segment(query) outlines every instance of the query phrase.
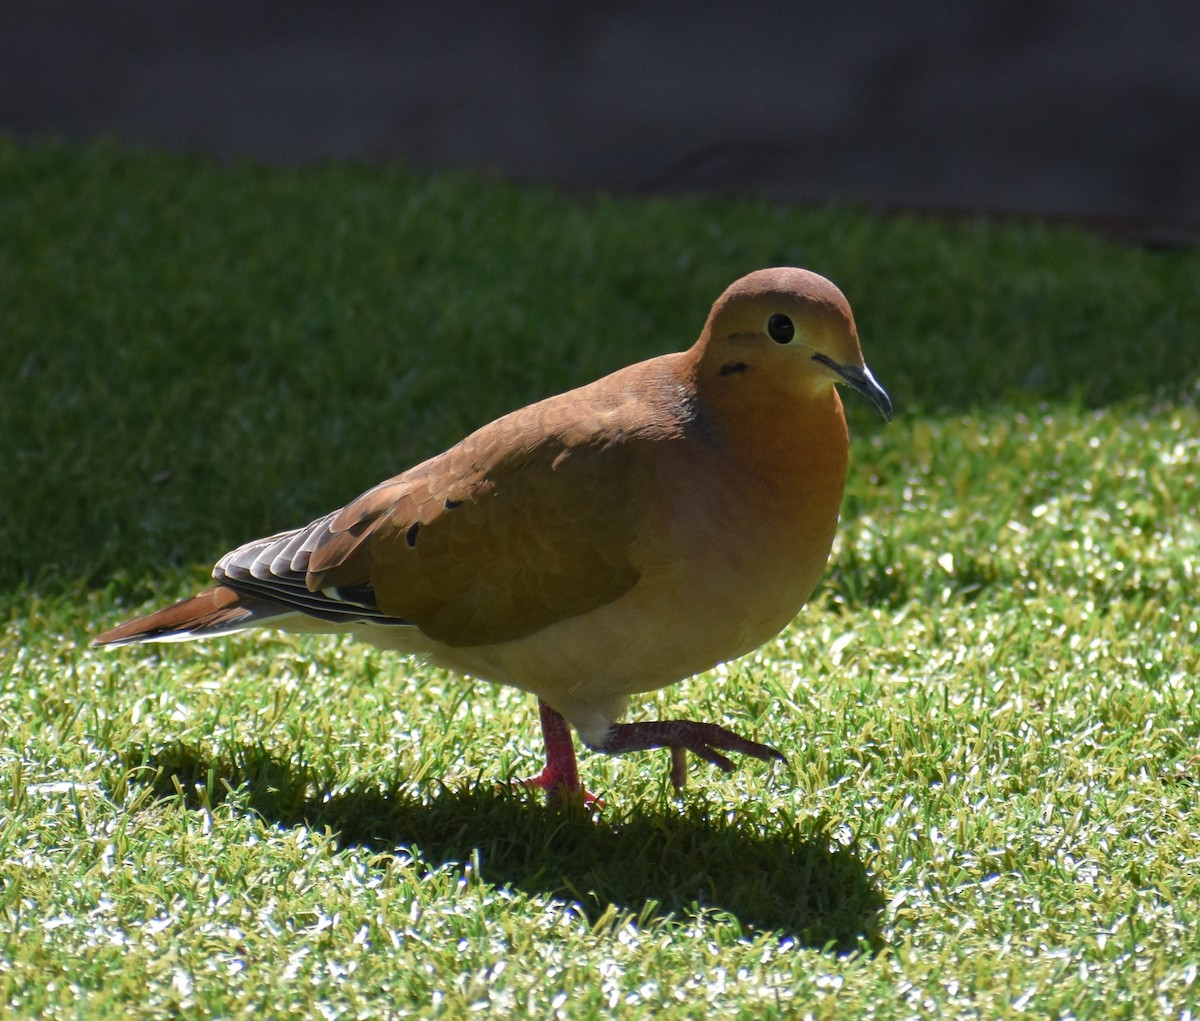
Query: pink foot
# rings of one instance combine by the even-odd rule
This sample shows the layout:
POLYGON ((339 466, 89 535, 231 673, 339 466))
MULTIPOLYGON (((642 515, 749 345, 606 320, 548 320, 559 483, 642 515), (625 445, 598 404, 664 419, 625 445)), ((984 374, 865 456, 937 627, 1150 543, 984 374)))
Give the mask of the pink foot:
POLYGON ((612 754, 666 747, 671 750, 672 761, 670 777, 675 789, 682 789, 686 781, 686 752, 690 751, 726 772, 732 772, 735 764, 720 751, 727 751, 750 756, 765 761, 775 759, 786 762, 785 756, 774 748, 742 737, 718 725, 686 720, 665 720, 651 722, 613 725, 597 750, 612 754))
POLYGON ((546 752, 546 765, 539 775, 515 782, 523 786, 546 791, 548 805, 580 797, 586 807, 602 807, 603 803, 595 796, 583 789, 580 781, 570 726, 563 717, 543 700, 539 699, 539 712, 546 752))

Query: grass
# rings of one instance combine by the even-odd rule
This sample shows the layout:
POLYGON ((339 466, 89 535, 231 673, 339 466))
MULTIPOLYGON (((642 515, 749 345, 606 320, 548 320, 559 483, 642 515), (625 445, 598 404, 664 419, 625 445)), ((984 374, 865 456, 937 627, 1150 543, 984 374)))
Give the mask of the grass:
POLYGON ((0 143, 0 713, 0 1003, 14 1017, 462 1015, 485 1008, 500 1016, 1190 1017, 1200 1012, 1199 642, 1197 638, 1200 256, 1145 252, 1050 227, 883 219, 849 208, 803 210, 740 200, 575 198, 466 177, 333 165, 286 171, 126 150, 0 143), (852 405, 853 465, 838 542, 822 590, 789 630, 758 654, 644 700, 638 718, 685 714, 729 724, 786 750, 789 767, 748 763, 728 778, 696 763, 684 798, 669 792, 664 753, 581 761, 588 783, 608 801, 600 816, 550 811, 496 783, 537 769, 538 745, 531 700, 335 640, 279 636, 103 653, 85 644, 104 625, 194 588, 230 544, 305 521, 507 409, 692 339, 712 298, 740 272, 776 262, 809 265, 839 281, 855 305, 868 359, 899 407, 891 427, 852 405))

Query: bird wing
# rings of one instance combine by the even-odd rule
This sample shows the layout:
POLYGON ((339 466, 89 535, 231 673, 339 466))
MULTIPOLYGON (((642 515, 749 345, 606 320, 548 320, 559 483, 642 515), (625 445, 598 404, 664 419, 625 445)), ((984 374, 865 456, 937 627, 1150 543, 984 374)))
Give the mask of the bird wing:
POLYGON ((302 528, 243 546, 224 557, 213 572, 219 581, 246 593, 281 602, 316 617, 341 622, 415 626, 431 638, 456 647, 509 641, 613 601, 637 584, 639 573, 632 556, 647 517, 648 475, 643 439, 631 436, 612 422, 585 428, 560 403, 547 409, 534 405, 485 427, 448 451, 370 489, 341 509, 302 528), (554 427, 547 410, 568 422, 565 428, 554 427))

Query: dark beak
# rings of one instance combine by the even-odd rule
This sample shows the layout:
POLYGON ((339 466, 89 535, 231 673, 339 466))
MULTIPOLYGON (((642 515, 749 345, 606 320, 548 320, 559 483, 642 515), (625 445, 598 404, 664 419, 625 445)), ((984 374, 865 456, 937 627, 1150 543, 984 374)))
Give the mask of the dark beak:
POLYGON ((815 354, 813 358, 831 369, 846 383, 868 400, 885 419, 890 422, 893 414, 891 401, 888 395, 865 366, 857 366, 839 363, 822 354, 815 354))

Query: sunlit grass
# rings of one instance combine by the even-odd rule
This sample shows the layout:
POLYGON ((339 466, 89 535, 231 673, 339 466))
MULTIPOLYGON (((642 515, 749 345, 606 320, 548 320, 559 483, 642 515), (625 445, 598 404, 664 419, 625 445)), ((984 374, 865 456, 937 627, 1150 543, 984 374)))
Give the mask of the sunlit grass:
POLYGON ((277 171, 125 151, 0 147, 0 428, 0 565, 0 1000, 15 1017, 461 1015, 486 1008, 498 1016, 1182 1017, 1200 1001, 1200 805, 1197 798, 1200 415, 1197 406, 1197 256, 1146 254, 1039 227, 943 226, 752 203, 579 200, 466 179, 351 167, 277 171), (855 303, 869 360, 900 406, 887 429, 852 407, 856 444, 841 531, 822 590, 790 629, 755 655, 643 700, 636 718, 686 715, 725 723, 783 749, 787 766, 748 762, 728 778, 695 761, 684 797, 670 792, 665 753, 580 758, 586 781, 607 803, 598 816, 550 811, 505 783, 540 766, 532 700, 334 639, 268 635, 111 652, 86 647, 102 626, 190 591, 231 542, 300 523, 499 412, 633 359, 690 342, 712 297, 738 272, 773 262, 805 263, 836 278, 855 303))

